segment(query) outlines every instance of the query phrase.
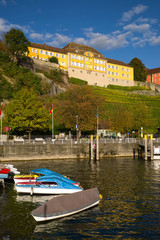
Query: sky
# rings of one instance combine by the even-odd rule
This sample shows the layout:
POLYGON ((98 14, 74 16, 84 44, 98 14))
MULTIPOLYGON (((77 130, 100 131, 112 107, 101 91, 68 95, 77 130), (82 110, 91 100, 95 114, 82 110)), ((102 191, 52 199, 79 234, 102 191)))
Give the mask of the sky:
POLYGON ((129 63, 135 57, 142 61, 146 68, 150 69, 160 67, 160 1, 158 0, 102 0, 81 0, 79 1, 71 0, 0 0, 0 35, 2 39, 3 34, 13 28, 17 28, 23 31, 28 40, 35 43, 45 43, 50 46, 62 48, 70 42, 74 42, 90 46, 102 53, 105 57, 129 63))

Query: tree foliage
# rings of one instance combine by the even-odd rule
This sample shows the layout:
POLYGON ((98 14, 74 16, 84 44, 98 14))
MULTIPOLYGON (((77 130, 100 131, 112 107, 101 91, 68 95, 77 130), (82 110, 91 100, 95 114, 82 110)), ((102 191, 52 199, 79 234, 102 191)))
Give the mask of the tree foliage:
POLYGON ((55 63, 58 64, 58 58, 54 56, 50 57, 52 58, 49 58, 49 60, 51 63, 55 63))
POLYGON ((75 125, 78 120, 78 126, 80 131, 95 131, 96 129, 96 124, 97 120, 96 118, 97 110, 97 106, 101 106, 102 105, 102 101, 100 97, 98 97, 93 93, 92 89, 87 86, 75 86, 63 94, 57 97, 56 101, 54 101, 54 108, 56 112, 55 115, 56 120, 59 124, 63 124, 65 128, 73 130, 75 130, 75 125))
POLYGON ((16 57, 17 60, 20 56, 21 56, 27 52, 28 52, 28 47, 30 44, 30 43, 21 30, 12 28, 12 29, 5 34, 4 33, 5 45, 6 46, 9 52, 12 57, 16 57))
POLYGON ((130 62, 129 65, 133 67, 134 69, 134 80, 137 81, 145 82, 146 80, 147 75, 147 71, 145 66, 142 62, 142 61, 137 58, 133 58, 130 62))
POLYGON ((14 98, 11 100, 5 108, 5 123, 11 128, 13 132, 21 132, 30 133, 34 131, 42 131, 44 132, 48 130, 49 126, 49 116, 48 111, 46 111, 42 101, 41 101, 35 93, 33 89, 29 89, 25 88, 15 94, 14 98))

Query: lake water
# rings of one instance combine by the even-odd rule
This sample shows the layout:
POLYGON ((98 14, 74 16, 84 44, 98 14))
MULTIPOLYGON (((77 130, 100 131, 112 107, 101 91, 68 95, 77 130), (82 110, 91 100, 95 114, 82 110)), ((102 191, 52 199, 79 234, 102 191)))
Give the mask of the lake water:
POLYGON ((45 201, 44 196, 17 195, 13 184, 9 183, 5 184, 5 188, 0 187, 0 239, 14 239, 18 240, 25 239, 44 239, 48 240, 53 239, 97 239, 126 239, 130 240, 139 239, 160 239, 160 173, 159 169, 160 159, 153 162, 129 158, 110 158, 101 160, 97 162, 86 160, 65 160, 31 161, 17 161, 12 164, 25 175, 31 169, 42 167, 48 168, 59 173, 66 175, 75 180, 79 181, 85 190, 97 186, 103 198, 99 205, 93 208, 69 217, 64 218, 41 224, 37 224, 30 214, 32 210, 36 208, 41 202, 45 201))

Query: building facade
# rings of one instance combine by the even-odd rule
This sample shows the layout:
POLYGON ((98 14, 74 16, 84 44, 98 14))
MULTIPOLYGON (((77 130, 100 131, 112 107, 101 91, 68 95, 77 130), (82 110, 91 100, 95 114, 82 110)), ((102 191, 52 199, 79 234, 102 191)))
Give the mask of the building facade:
POLYGON ((148 70, 147 75, 147 82, 155 83, 156 84, 160 84, 160 68, 156 68, 148 70))
POLYGON ((48 61, 50 57, 54 56, 58 58, 59 66, 62 70, 68 71, 69 77, 78 78, 87 81, 89 85, 95 85, 105 87, 110 84, 129 86, 134 86, 134 73, 133 68, 123 62, 107 58, 106 58, 99 52, 95 49, 91 47, 71 42, 62 49, 48 46, 45 44, 30 43, 32 44, 29 48, 29 52, 28 56, 34 59, 40 59, 38 60, 48 61))

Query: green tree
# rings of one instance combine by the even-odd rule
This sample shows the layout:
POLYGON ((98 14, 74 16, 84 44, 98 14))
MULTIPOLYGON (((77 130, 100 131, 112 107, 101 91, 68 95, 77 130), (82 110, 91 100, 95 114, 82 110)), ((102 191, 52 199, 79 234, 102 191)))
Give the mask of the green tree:
POLYGON ((33 89, 29 89, 25 88, 15 94, 14 98, 11 100, 5 108, 5 123, 9 126, 10 126, 13 132, 22 132, 29 133, 29 141, 31 137, 31 133, 34 131, 40 131, 44 132, 48 130, 49 128, 49 124, 50 118, 48 112, 43 105, 43 103, 38 97, 35 93, 33 89))
POLYGON ((54 63, 58 64, 58 58, 54 56, 50 58, 49 57, 49 61, 52 63, 54 63))
POLYGON ((96 129, 96 122, 97 106, 99 106, 99 110, 101 105, 102 107, 102 102, 101 98, 95 95, 90 87, 86 86, 75 86, 64 93, 57 97, 56 101, 54 101, 54 105, 56 121, 60 124, 64 125, 64 127, 68 129, 75 130, 75 124, 78 122, 79 131, 95 131, 96 129))
POLYGON ((28 47, 30 44, 30 43, 21 30, 12 28, 12 29, 5 34, 4 35, 5 46, 7 47, 8 51, 9 52, 11 56, 16 58, 16 60, 27 52, 28 52, 28 47))
POLYGON ((145 82, 146 80, 147 75, 147 71, 145 66, 142 62, 142 61, 137 58, 133 58, 130 62, 129 65, 134 68, 134 80, 137 81, 145 82))
POLYGON ((112 109, 110 113, 110 117, 109 117, 111 129, 117 132, 124 133, 131 131, 132 127, 133 123, 132 125, 133 116, 131 112, 129 111, 128 110, 126 106, 119 104, 112 109))

